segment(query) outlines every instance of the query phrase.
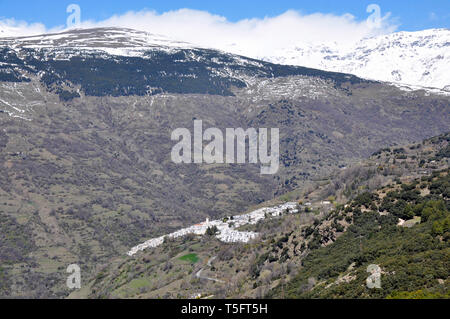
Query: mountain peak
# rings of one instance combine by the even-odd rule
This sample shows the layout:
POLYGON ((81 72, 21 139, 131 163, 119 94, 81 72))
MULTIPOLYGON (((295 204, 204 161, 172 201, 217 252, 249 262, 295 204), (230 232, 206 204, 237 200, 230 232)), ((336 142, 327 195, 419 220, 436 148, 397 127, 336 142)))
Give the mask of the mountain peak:
POLYGON ((0 45, 18 48, 31 48, 35 49, 48 48, 61 48, 94 49, 119 49, 123 48, 143 50, 155 47, 186 48, 195 46, 186 42, 177 41, 161 35, 126 28, 110 27, 98 27, 100 28, 78 29, 72 29, 61 32, 29 36, 0 38, 0 45))
POLYGON ((425 87, 430 87, 442 89, 450 84, 450 76, 447 71, 450 60, 449 50, 450 46, 450 29, 430 29, 416 32, 400 32, 365 38, 350 46, 341 46, 337 44, 310 44, 300 43, 290 48, 281 48, 270 56, 255 57, 263 60, 281 64, 300 65, 329 71, 350 73, 368 79, 425 87))

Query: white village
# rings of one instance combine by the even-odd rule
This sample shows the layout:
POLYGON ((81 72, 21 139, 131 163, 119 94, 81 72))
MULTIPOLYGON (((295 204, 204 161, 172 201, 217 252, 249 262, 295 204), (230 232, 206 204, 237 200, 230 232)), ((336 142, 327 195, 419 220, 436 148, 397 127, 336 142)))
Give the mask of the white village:
POLYGON ((208 218, 205 222, 181 229, 173 233, 156 238, 151 239, 139 245, 132 248, 127 254, 130 257, 143 250, 157 247, 163 244, 166 237, 173 239, 182 237, 189 234, 193 234, 201 236, 206 234, 208 229, 217 227, 217 232, 215 236, 221 241, 227 243, 246 243, 258 237, 259 234, 255 232, 249 232, 237 231, 238 228, 248 224, 253 225, 264 219, 276 217, 286 214, 294 214, 298 213, 298 203, 290 202, 274 207, 266 208, 262 208, 243 215, 234 216, 220 220, 210 221, 208 218))

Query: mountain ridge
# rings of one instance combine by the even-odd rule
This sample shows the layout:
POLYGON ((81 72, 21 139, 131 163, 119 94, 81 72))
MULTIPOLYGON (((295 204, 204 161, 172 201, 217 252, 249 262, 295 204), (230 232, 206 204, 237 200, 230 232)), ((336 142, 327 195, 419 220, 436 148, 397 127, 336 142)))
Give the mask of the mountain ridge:
POLYGON ((165 47, 168 51, 176 49, 212 49, 239 55, 277 64, 299 66, 335 72, 352 74, 366 79, 425 88, 434 88, 448 91, 450 87, 450 79, 446 71, 446 65, 449 65, 450 29, 433 29, 411 32, 401 31, 390 34, 364 38, 353 44, 344 45, 340 44, 301 43, 289 47, 279 48, 272 53, 253 54, 238 45, 229 46, 225 44, 214 47, 180 41, 164 36, 126 28, 108 27, 88 29, 74 29, 56 33, 31 36, 0 38, 0 45, 8 44, 13 47, 48 48, 57 43, 62 46, 83 48, 100 49, 109 54, 128 56, 143 56, 143 51, 153 49, 158 46, 160 50, 165 47), (83 35, 92 37, 87 42, 83 42, 83 35), (95 32, 103 37, 97 37, 98 42, 93 41, 95 32), (383 69, 377 66, 384 65, 383 69))
POLYGON ((340 88, 345 83, 371 83, 349 74, 330 72, 296 66, 284 66, 210 49, 181 46, 177 43, 171 43, 169 47, 166 40, 147 46, 149 37, 153 39, 152 34, 125 29, 98 28, 75 30, 57 34, 27 38, 0 40, 1 53, 0 62, 0 80, 12 82, 30 81, 30 76, 36 76, 50 89, 56 90, 62 99, 67 100, 79 97, 79 91, 91 96, 149 95, 164 93, 182 93, 224 95, 233 95, 231 87, 242 88, 247 86, 253 78, 273 78, 293 76, 310 76, 332 81, 340 88), (132 31, 136 34, 136 38, 124 37, 132 31), (73 86, 80 86, 75 91, 73 86))

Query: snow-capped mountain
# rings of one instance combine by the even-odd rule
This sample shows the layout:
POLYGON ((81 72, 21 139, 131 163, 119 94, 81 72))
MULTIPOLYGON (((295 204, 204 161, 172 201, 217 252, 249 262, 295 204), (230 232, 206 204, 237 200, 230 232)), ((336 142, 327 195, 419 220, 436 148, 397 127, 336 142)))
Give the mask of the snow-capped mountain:
POLYGON ((280 48, 275 55, 267 56, 262 55, 254 58, 281 64, 299 65, 331 71, 348 73, 369 79, 412 85, 450 90, 450 29, 432 29, 418 32, 401 32, 364 39, 355 44, 350 46, 307 44, 300 44, 290 48, 280 48))
POLYGON ((323 71, 296 66, 278 65, 212 49, 198 47, 188 43, 174 41, 164 37, 144 32, 127 29, 113 28, 96 28, 71 30, 61 33, 26 37, 0 38, 0 81, 19 82, 31 81, 32 77, 36 76, 49 87, 53 87, 63 99, 75 97, 80 93, 73 88, 69 91, 62 85, 80 85, 83 92, 88 95, 100 96, 111 95, 139 95, 167 93, 197 93, 227 95, 232 95, 232 88, 248 87, 262 78, 276 78, 290 76, 300 76, 323 81, 332 81, 337 84, 346 82, 355 83, 368 82, 353 75, 323 71))
MULTIPOLYGON (((432 29, 418 32, 401 32, 363 39, 352 45, 308 43, 300 43, 292 46, 275 50, 273 54, 250 54, 244 47, 236 43, 231 46, 224 44, 212 49, 216 49, 268 62, 285 65, 301 66, 329 71, 352 74, 367 79, 397 83, 403 85, 425 87, 450 90, 450 29, 432 29)), ((0 37, 0 47, 8 47, 14 50, 26 48, 51 52, 53 56, 65 58, 73 51, 100 51, 110 55, 138 57, 145 56, 146 52, 155 50, 171 52, 184 49, 208 49, 203 46, 175 40, 165 36, 124 28, 94 28, 69 30, 59 33, 19 37, 0 37)))

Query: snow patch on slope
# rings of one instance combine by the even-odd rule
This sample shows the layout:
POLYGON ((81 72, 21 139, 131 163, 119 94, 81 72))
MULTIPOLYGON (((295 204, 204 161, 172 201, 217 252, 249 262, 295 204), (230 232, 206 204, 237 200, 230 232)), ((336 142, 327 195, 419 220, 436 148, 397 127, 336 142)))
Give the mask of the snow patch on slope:
POLYGON ((38 86, 33 83, 34 89, 29 91, 29 83, 0 83, 0 113, 7 114, 12 118, 16 118, 28 121, 31 121, 34 113, 34 108, 45 105, 45 101, 41 94, 38 86))
POLYGON ((77 50, 90 51, 101 51, 111 55, 126 56, 143 56, 146 51, 157 49, 160 50, 195 48, 196 46, 185 42, 175 41, 163 36, 135 30, 118 28, 97 28, 93 29, 78 29, 67 31, 60 33, 39 35, 23 37, 13 37, 0 38, 0 46, 7 46, 13 49, 27 48, 40 50, 63 51, 77 50))

